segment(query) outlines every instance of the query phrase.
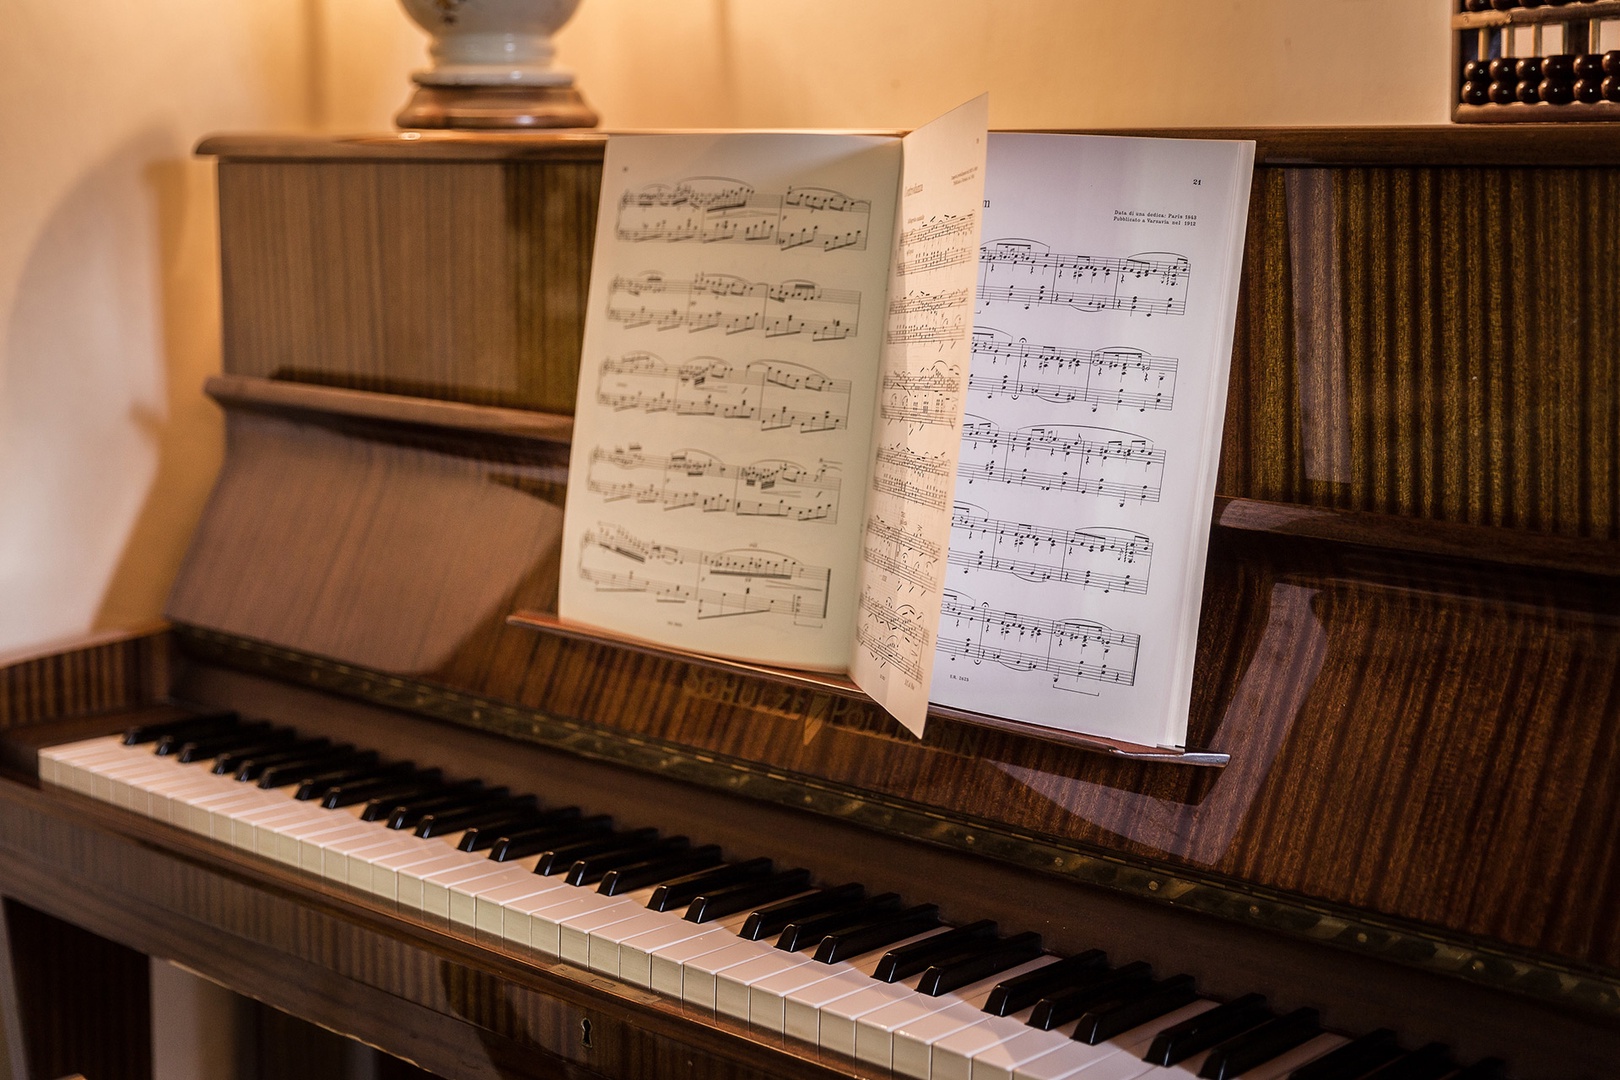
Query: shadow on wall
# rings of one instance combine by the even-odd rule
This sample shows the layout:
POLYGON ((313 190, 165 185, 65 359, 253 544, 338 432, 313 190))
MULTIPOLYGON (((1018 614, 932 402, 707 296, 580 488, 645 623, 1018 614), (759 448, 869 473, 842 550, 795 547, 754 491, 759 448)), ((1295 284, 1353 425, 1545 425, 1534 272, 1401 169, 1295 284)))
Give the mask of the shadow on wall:
POLYGON ((126 141, 67 191, 39 234, 22 267, 15 302, 4 324, 4 383, 0 388, 0 506, 0 648, 155 618, 219 457, 219 421, 197 391, 207 372, 217 368, 218 312, 210 166, 187 161, 171 132, 150 130, 126 141))

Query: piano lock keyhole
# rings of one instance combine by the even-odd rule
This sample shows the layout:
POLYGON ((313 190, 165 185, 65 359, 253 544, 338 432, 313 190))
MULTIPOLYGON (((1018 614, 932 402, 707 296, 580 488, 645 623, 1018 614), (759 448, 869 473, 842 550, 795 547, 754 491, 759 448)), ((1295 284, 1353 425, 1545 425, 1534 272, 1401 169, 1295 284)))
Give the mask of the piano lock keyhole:
POLYGON ((588 1018, 580 1020, 580 1027, 582 1039, 582 1043, 585 1048, 592 1048, 593 1044, 592 1039, 592 1023, 588 1018))

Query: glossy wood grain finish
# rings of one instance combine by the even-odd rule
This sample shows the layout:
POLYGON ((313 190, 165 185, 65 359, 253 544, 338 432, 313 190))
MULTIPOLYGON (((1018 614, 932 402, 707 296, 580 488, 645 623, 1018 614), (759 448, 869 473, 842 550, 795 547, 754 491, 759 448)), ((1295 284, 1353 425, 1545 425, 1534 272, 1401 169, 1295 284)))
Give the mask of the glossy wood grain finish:
POLYGON ((598 160, 582 162, 569 153, 538 168, 518 162, 222 162, 219 171, 226 373, 300 380, 352 388, 571 412, 600 176, 598 160))
POLYGON ((145 633, 109 633, 88 638, 81 643, 13 657, 0 657, 0 730, 27 725, 38 720, 106 712, 148 703, 167 691, 169 642, 159 631, 145 633))
POLYGON ((1572 537, 1620 540, 1620 169, 1383 167, 1258 169, 1253 193, 1218 490, 1224 495, 1338 507, 1572 537))

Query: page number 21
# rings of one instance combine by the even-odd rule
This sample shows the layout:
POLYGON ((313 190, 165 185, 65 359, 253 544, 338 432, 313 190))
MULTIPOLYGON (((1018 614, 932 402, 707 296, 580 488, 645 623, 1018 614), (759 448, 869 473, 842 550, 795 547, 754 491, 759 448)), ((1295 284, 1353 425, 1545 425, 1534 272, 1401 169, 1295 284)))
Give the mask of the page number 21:
POLYGON ((1195 177, 1192 181, 1192 186, 1201 186, 1201 179, 1195 177))

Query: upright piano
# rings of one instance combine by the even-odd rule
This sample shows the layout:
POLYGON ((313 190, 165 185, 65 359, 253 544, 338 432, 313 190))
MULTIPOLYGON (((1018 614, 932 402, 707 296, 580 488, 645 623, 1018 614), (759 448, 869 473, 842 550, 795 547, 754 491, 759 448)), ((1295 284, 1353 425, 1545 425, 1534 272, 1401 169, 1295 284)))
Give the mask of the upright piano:
MULTIPOLYGON (((224 372, 206 385, 226 420, 226 459, 158 628, 11 659, 0 670, 0 942, 8 959, 0 994, 16 1076, 150 1077, 150 958, 175 962, 269 1010, 444 1077, 1058 1076, 1078 1025, 1101 1019, 1111 1039, 1144 993, 1198 1012, 1269 1025, 1273 1050, 1206 1032, 1166 1067, 1142 1035, 1089 1076, 1194 1076, 1227 1046, 1224 1075, 1283 1076, 1341 1045, 1364 1047, 1363 1066, 1314 1075, 1562 1078, 1620 1074, 1620 144, 1598 132, 1537 127, 1158 132, 1259 141, 1188 735, 1191 760, 1167 760, 1021 727, 937 715, 919 740, 840 688, 564 632, 553 623, 562 500, 603 145, 597 134, 212 137, 199 150, 218 159, 224 372), (511 896, 564 882, 443 845, 447 885, 379 869, 139 787, 159 762, 209 779, 208 754, 257 733, 327 745, 358 770, 415 768, 482 791, 519 815, 552 813, 659 853, 618 865, 627 896, 652 883, 626 869, 685 852, 664 877, 743 867, 699 883, 714 896, 752 882, 774 897, 847 886, 966 944, 879 991, 893 1008, 931 1016, 918 979, 964 969, 998 984, 1061 962, 1090 973, 1017 998, 1013 1023, 1090 978, 1116 981, 1068 1010, 1030 1066, 981 1040, 965 1051, 836 1011, 765 1014, 754 985, 665 958, 632 971, 630 939, 556 922, 543 948, 540 907, 518 917, 455 881, 499 870, 511 896), (1035 933, 1040 946, 994 968, 974 958, 1035 933), (164 731, 203 763, 152 753, 164 731)), ((571 901, 595 912, 599 868, 571 901)), ((531 815, 506 831, 548 836, 531 815)), ((1022 1037, 1003 1017, 977 1030, 1022 1037)))

